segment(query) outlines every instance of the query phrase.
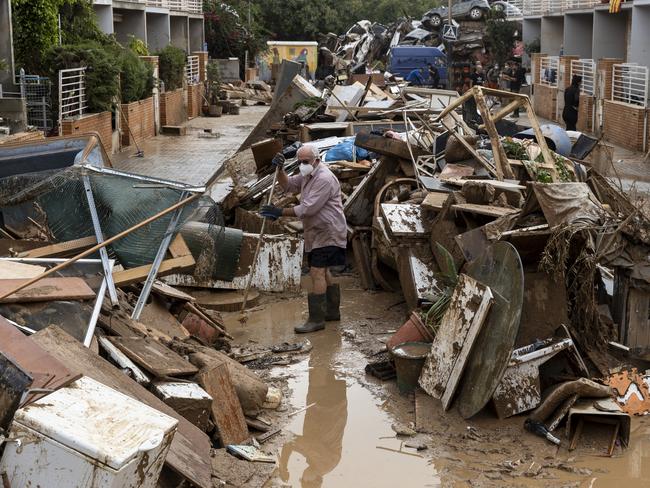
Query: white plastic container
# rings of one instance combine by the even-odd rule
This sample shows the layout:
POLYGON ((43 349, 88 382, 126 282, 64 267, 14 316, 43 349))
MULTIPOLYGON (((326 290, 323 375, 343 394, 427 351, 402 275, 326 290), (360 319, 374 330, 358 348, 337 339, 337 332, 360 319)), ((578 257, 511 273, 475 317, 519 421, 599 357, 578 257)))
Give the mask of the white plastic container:
POLYGON ((155 488, 178 422, 177 420, 87 377, 83 377, 69 386, 59 390, 16 412, 10 431, 10 438, 21 442, 7 442, 0 466, 0 472, 6 473, 12 488, 38 487, 51 488, 155 488))

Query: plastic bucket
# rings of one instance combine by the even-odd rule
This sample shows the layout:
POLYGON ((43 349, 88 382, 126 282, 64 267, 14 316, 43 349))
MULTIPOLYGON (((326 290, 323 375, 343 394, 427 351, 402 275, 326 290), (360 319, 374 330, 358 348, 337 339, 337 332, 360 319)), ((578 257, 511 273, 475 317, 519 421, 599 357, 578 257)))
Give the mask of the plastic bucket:
POLYGON ((431 344, 424 342, 407 342, 397 345, 390 350, 395 363, 397 381, 397 385, 401 393, 405 394, 411 392, 417 387, 420 374, 426 358, 431 348, 431 344))

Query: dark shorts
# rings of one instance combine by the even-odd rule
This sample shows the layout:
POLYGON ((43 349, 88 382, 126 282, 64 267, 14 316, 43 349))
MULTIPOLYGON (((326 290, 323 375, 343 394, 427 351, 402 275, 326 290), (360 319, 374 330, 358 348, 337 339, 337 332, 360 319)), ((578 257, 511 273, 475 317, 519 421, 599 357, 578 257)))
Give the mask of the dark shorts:
POLYGON ((346 249, 335 246, 326 246, 324 247, 312 249, 312 251, 307 253, 308 263, 310 267, 321 268, 327 268, 335 266, 344 266, 346 263, 346 249))

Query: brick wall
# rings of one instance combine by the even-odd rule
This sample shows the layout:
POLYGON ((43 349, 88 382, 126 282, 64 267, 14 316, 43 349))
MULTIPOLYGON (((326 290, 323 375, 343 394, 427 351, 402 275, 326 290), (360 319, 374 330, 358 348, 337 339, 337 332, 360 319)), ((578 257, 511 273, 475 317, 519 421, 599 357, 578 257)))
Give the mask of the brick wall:
POLYGON ((608 101, 604 101, 604 114, 603 129, 605 139, 615 144, 631 150, 641 151, 643 149, 644 133, 644 122, 645 110, 644 108, 618 102, 608 101))
POLYGON ((534 97, 533 104, 536 114, 540 117, 551 120, 557 120, 556 108, 557 102, 557 89, 555 88, 540 84, 536 84, 534 87, 534 97))
POLYGON ((580 98, 578 114, 578 121, 576 125, 577 130, 583 132, 593 132, 594 130, 593 110, 595 102, 595 98, 586 94, 581 94, 580 98))
POLYGON ((79 135, 94 132, 98 133, 104 149, 108 154, 112 154, 112 135, 111 112, 106 112, 85 115, 80 118, 70 119, 66 119, 62 121, 62 135, 79 135))
POLYGON ((611 99, 613 70, 613 65, 623 63, 625 60, 612 58, 604 58, 597 61, 597 77, 599 85, 596 89, 598 97, 607 100, 611 99))
POLYGON ((202 96, 203 92, 204 86, 203 84, 197 84, 193 85, 187 85, 187 115, 188 119, 192 119, 201 115, 203 100, 202 96))
POLYGON ((165 92, 160 95, 160 120, 161 126, 178 126, 183 124, 187 119, 184 98, 184 88, 178 88, 180 89, 165 92))
POLYGON ((123 146, 129 146, 135 143, 139 145, 147 138, 155 136, 154 98, 152 97, 127 104, 122 104, 121 108, 123 116, 122 121, 121 142, 123 146))
POLYGON ((572 55, 570 56, 560 56, 559 61, 558 88, 562 91, 566 88, 570 86, 571 82, 571 61, 580 59, 579 56, 572 55))
POLYGON ((540 80, 540 58, 548 56, 544 53, 532 53, 531 58, 531 67, 533 82, 535 84, 539 84, 540 80))

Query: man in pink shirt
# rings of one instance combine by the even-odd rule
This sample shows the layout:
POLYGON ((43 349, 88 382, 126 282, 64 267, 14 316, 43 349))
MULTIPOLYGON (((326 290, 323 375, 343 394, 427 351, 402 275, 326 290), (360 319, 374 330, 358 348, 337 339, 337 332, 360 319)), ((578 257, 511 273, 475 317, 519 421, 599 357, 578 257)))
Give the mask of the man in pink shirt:
POLYGON ((263 217, 276 219, 282 216, 295 216, 302 220, 305 252, 307 253, 312 283, 312 292, 308 294, 309 317, 306 323, 293 329, 299 334, 324 329, 326 321, 340 320, 340 290, 338 285, 334 284, 329 267, 345 265, 345 251, 347 243, 347 225, 343 210, 339 180, 320 160, 317 148, 311 145, 306 145, 299 148, 296 156, 300 165, 300 175, 288 176, 283 169, 284 157, 279 154, 274 158, 273 164, 279 168, 278 182, 285 191, 293 193, 300 193, 300 205, 287 208, 281 208, 270 205, 263 206, 260 212, 263 217))

